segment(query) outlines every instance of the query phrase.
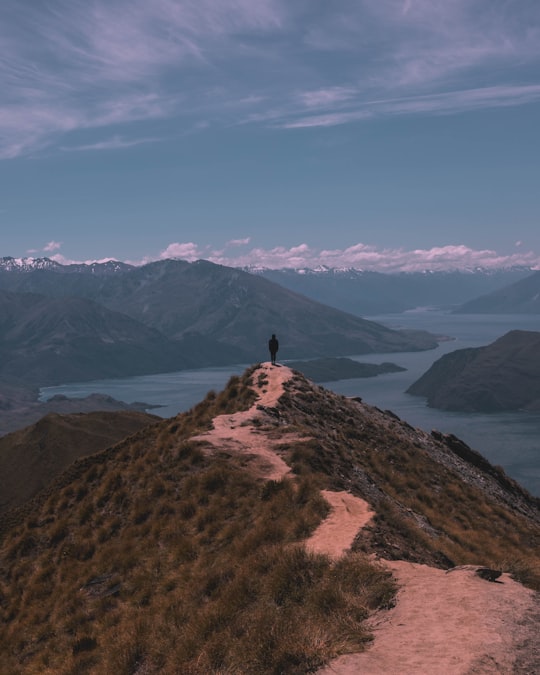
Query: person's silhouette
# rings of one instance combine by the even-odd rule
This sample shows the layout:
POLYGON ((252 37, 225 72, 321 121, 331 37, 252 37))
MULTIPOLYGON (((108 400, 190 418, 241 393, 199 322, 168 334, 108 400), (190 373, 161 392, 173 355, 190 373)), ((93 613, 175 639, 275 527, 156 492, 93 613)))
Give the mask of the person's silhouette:
POLYGON ((278 351, 279 347, 279 343, 274 333, 272 335, 268 343, 271 359, 271 364, 275 366, 276 360, 276 355, 278 351))

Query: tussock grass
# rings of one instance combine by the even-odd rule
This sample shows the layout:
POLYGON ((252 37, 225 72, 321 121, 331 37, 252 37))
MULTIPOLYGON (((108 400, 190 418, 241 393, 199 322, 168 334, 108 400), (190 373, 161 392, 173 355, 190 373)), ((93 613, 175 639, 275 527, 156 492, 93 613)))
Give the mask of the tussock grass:
POLYGON ((311 435, 311 440, 299 444, 285 445, 280 448, 298 476, 312 475, 329 487, 351 490, 368 501, 377 513, 373 524, 356 540, 355 549, 367 552, 375 551, 387 558, 406 559, 446 567, 461 564, 481 564, 510 572, 519 580, 536 589, 540 589, 540 517, 537 500, 529 495, 502 472, 491 467, 486 472, 456 457, 450 449, 431 437, 370 406, 358 405, 308 382, 299 374, 281 401, 282 423, 294 426, 300 434, 311 435))
POLYGON ((362 624, 371 610, 390 604, 395 588, 389 572, 368 562, 364 554, 355 554, 336 564, 326 557, 306 552, 300 540, 312 532, 329 509, 311 475, 265 483, 251 476, 231 459, 204 455, 190 436, 209 426, 215 414, 246 408, 253 402, 248 373, 242 378, 233 378, 222 394, 212 393, 190 412, 154 426, 112 449, 77 463, 28 509, 10 513, 0 524, 0 648, 2 673, 52 673, 56 674, 113 673, 290 673, 307 673, 341 652, 361 648, 370 637, 362 624))

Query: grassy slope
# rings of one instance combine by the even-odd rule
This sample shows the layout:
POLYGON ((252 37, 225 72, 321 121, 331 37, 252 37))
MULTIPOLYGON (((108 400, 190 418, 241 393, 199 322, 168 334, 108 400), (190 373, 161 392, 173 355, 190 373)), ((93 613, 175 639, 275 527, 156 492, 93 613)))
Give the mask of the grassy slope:
POLYGON ((478 456, 468 461, 459 456, 441 434, 429 435, 402 422, 393 414, 334 394, 297 377, 283 401, 282 423, 312 436, 313 440, 291 447, 283 446, 282 451, 300 475, 305 473, 318 477, 319 482, 335 489, 347 489, 369 501, 377 514, 374 525, 356 541, 356 549, 377 552, 386 558, 406 559, 444 567, 461 564, 486 564, 512 572, 524 582, 540 590, 540 500, 532 496, 506 475, 502 469, 493 466, 478 456))
POLYGON ((221 453, 206 457, 189 437, 209 425, 214 415, 250 407, 249 371, 241 379, 233 378, 224 392, 210 395, 190 412, 165 421, 100 454, 78 461, 35 501, 0 518, 0 652, 5 673, 245 673, 306 673, 338 653, 360 649, 368 636, 361 624, 372 609, 391 603, 395 588, 385 569, 367 562, 366 551, 443 566, 473 562, 508 568, 532 586, 539 583, 539 503, 498 470, 482 468, 460 458, 445 443, 399 422, 394 416, 334 394, 296 376, 275 410, 259 421, 259 430, 276 438, 291 429, 312 437, 311 441, 282 446, 280 452, 294 467, 296 478, 264 483, 253 479, 234 457, 221 453), (369 501, 378 512, 374 525, 354 544, 357 551, 334 563, 295 544, 307 536, 328 512, 320 488, 348 489, 369 501))
POLYGON ((308 535, 326 513, 328 508, 310 477, 265 483, 255 480, 230 457, 206 456, 188 437, 207 427, 216 414, 247 408, 253 399, 245 381, 233 378, 227 389, 217 397, 212 394, 192 411, 147 429, 105 452, 79 461, 33 502, 6 515, 0 523, 2 542, 0 568, 0 671, 8 673, 134 673, 139 667, 147 673, 279 673, 304 673, 344 650, 359 649, 368 636, 361 624, 373 608, 390 603, 395 587, 387 571, 368 563, 364 555, 354 555, 336 564, 293 544, 308 535))
POLYGON ((33 425, 0 438, 0 512, 20 505, 35 495, 78 458, 101 451, 141 429, 158 421, 158 417, 140 412, 128 411, 97 412, 63 415, 51 413, 43 417, 33 425))

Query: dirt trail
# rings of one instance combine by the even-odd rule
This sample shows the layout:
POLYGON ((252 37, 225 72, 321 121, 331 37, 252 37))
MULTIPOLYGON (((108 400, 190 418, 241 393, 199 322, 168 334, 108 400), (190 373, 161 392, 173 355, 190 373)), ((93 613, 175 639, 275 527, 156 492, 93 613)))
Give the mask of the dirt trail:
POLYGON ((350 547, 358 531, 367 524, 375 514, 370 508, 367 502, 344 491, 338 492, 323 490, 322 494, 332 508, 329 515, 306 542, 306 547, 314 552, 323 553, 335 557, 343 555, 350 547))
POLYGON ((450 572, 404 561, 385 562, 392 570, 401 587, 395 608, 378 614, 373 621, 374 642, 364 653, 340 656, 318 675, 354 675, 358 673, 373 675, 444 675, 534 673, 533 664, 518 666, 515 661, 520 658, 520 646, 534 639, 534 620, 531 615, 538 609, 534 593, 504 574, 500 578, 500 582, 493 583, 480 579, 472 569, 457 569, 450 572))
POLYGON ((284 391, 283 384, 293 376, 292 370, 284 366, 273 366, 269 363, 263 363, 253 376, 254 383, 253 387, 258 395, 257 401, 249 410, 229 415, 220 415, 214 419, 214 429, 194 437, 193 440, 205 441, 218 450, 222 452, 245 456, 251 471, 257 475, 266 479, 279 480, 291 472, 290 468, 273 450, 273 446, 293 440, 301 440, 298 436, 291 434, 283 434, 276 442, 269 439, 267 434, 258 430, 253 423, 254 418, 264 416, 259 407, 273 408, 284 391), (262 384, 264 374, 266 383, 262 384))
MULTIPOLYGON (((391 569, 400 587, 395 608, 377 613, 371 623, 375 640, 364 653, 343 655, 318 672, 319 675, 488 675, 532 674, 540 672, 540 651, 537 630, 540 620, 538 595, 503 574, 497 583, 488 582, 475 575, 474 569, 460 568, 448 572, 428 566, 400 561, 380 560, 391 569)), ((273 408, 283 392, 283 384, 294 375, 290 368, 265 363, 253 374, 254 386, 259 398, 248 411, 215 417, 214 429, 194 438, 206 441, 217 450, 245 456, 249 468, 261 477, 277 480, 290 473, 290 467, 272 450, 275 444, 301 439, 295 435, 284 435, 274 441, 253 424, 254 418, 265 415, 259 407, 273 408)), ((322 491, 333 510, 305 544, 312 550, 325 553, 337 558, 346 552, 359 530, 367 524, 373 515, 367 502, 345 492, 322 491)))

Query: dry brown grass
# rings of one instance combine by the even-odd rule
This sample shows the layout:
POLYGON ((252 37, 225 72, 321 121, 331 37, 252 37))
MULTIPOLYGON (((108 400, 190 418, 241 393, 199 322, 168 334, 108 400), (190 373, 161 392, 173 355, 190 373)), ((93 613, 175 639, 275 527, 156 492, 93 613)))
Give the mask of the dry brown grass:
POLYGON ((359 406, 298 377, 282 401, 282 422, 293 425, 299 434, 311 435, 313 440, 281 448, 297 474, 316 476, 329 487, 351 490, 368 501, 377 513, 372 526, 356 540, 355 549, 367 552, 375 551, 387 558, 402 558, 447 567, 460 564, 482 564, 510 572, 519 580, 540 590, 540 520, 537 500, 516 490, 516 508, 512 502, 512 481, 501 471, 486 475, 475 469, 460 474, 456 462, 448 464, 440 461, 440 453, 452 454, 433 439, 368 406, 359 406), (523 504, 533 517, 525 516, 523 504))
POLYGON ((246 408, 253 402, 248 373, 242 378, 233 378, 222 394, 211 393, 205 401, 188 413, 166 421, 105 452, 77 463, 28 509, 11 514, 3 521, 0 560, 0 672, 72 674, 93 673, 305 673, 345 650, 360 649, 369 636, 362 625, 370 610, 390 604, 395 588, 388 571, 370 564, 362 553, 337 562, 307 552, 299 542, 313 530, 329 510, 311 476, 261 483, 229 459, 205 455, 188 437, 207 427, 216 414, 246 408))
POLYGON ((277 437, 289 430, 312 440, 282 446, 279 451, 294 468, 297 476, 279 481, 258 482, 230 457, 204 454, 190 437, 209 427, 215 415, 246 409, 254 402, 249 370, 242 378, 232 378, 223 393, 213 393, 187 413, 142 432, 107 451, 78 462, 27 507, 8 513, 0 522, 0 673, 72 674, 97 673, 224 673, 308 673, 339 653, 361 649, 369 637, 363 623, 372 609, 391 605, 395 588, 388 571, 370 563, 365 554, 375 551, 388 558, 402 558, 446 566, 476 562, 509 571, 533 587, 539 586, 539 522, 510 506, 503 493, 489 492, 483 485, 440 461, 441 447, 373 409, 358 407, 299 378, 279 405, 279 416, 261 422, 258 429, 277 437), (374 524, 355 542, 356 551, 337 562, 305 551, 301 543, 329 511, 319 488, 347 489, 369 501, 377 514, 374 524))

